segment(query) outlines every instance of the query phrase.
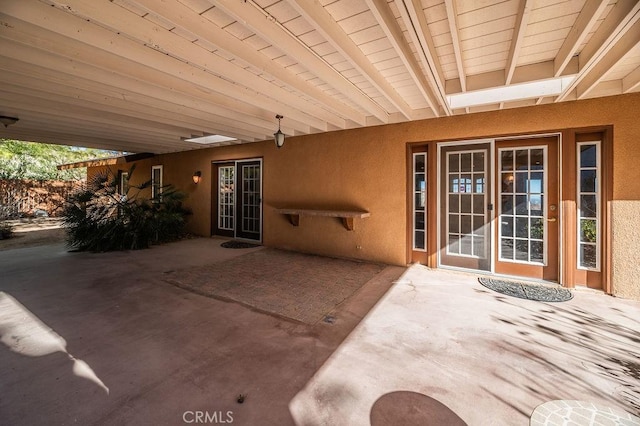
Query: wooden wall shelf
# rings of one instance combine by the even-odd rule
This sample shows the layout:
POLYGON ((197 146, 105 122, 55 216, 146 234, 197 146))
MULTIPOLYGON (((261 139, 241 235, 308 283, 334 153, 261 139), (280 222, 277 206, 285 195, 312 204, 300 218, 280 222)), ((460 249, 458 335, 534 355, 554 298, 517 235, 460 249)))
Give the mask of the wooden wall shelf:
POLYGON ((365 218, 370 216, 370 213, 365 211, 349 211, 327 210, 299 209, 289 208, 275 209, 279 213, 288 216, 290 223, 294 226, 299 226, 301 216, 312 216, 335 217, 340 218, 345 228, 350 231, 354 230, 354 218, 365 218))

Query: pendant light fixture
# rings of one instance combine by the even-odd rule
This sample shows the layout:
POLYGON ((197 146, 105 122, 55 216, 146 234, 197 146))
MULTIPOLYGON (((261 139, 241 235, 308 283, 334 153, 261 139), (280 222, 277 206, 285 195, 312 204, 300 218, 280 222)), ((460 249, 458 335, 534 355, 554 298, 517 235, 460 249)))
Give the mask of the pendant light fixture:
POLYGON ((274 137, 275 143, 277 148, 281 148, 284 144, 285 138, 285 134, 281 131, 280 126, 280 120, 285 117, 278 114, 277 116, 276 114, 276 118, 278 121, 278 128, 277 132, 274 133, 274 137))

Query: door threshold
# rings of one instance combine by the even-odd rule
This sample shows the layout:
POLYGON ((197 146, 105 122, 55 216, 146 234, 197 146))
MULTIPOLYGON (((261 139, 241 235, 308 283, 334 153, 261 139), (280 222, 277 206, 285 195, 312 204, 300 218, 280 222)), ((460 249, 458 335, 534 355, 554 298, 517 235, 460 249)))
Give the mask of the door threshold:
POLYGON ((435 268, 442 270, 452 271, 478 276, 485 277, 498 278, 502 278, 508 280, 525 282, 529 282, 537 284, 544 284, 552 286, 558 286, 565 287, 560 284, 556 281, 532 278, 530 277, 513 275, 501 274, 488 271, 479 270, 442 265, 435 268))

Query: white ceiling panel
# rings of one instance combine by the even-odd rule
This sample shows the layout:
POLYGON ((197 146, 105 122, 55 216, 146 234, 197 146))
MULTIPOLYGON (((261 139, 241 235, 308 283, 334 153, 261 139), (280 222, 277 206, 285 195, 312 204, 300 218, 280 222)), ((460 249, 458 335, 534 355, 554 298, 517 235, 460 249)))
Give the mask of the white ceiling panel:
POLYGON ((194 135, 218 134, 235 138, 241 144, 270 138, 277 125, 276 114, 284 115, 282 130, 297 135, 362 126, 452 115, 447 96, 475 88, 489 88, 571 75, 576 77, 561 95, 456 109, 459 114, 640 91, 640 5, 634 0, 279 0, 48 0, 3 0, 0 10, 0 71, 5 85, 0 89, 0 115, 20 118, 16 124, 0 130, 0 137, 107 148, 131 152, 170 152, 203 147, 183 140, 194 135))

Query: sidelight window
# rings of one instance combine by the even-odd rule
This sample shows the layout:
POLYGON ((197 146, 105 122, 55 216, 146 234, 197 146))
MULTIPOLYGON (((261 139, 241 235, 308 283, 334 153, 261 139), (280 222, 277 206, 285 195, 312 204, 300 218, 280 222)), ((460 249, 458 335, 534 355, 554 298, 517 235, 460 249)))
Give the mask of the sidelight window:
POLYGON ((413 230, 413 249, 422 251, 426 249, 426 153, 413 154, 413 230))
POLYGON ((601 195, 600 180, 600 142, 585 142, 577 144, 577 202, 578 268, 598 271, 600 267, 600 199, 601 195))

